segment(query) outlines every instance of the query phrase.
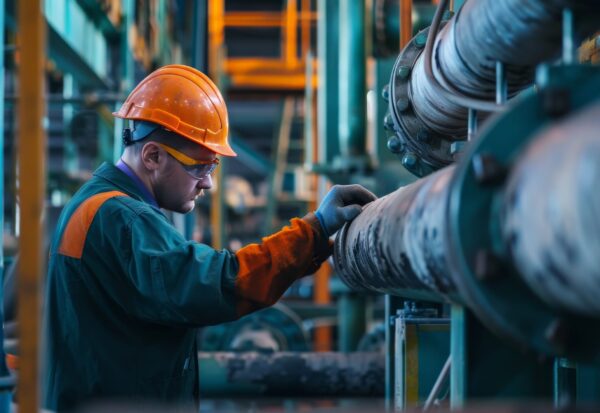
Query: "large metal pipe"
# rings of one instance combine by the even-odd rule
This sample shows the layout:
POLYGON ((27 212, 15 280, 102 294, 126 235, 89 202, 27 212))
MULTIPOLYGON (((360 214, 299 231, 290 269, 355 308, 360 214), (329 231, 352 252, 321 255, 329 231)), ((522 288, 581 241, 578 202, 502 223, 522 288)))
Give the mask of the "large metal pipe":
POLYGON ((393 294, 396 289, 428 289, 436 292, 445 293, 453 290, 453 284, 449 276, 445 258, 446 250, 444 245, 445 217, 448 183, 454 168, 448 167, 430 176, 400 189, 367 205, 361 214, 353 222, 342 229, 335 242, 334 259, 339 275, 346 284, 357 289, 366 289, 393 294))
POLYGON ((600 130, 600 103, 596 103, 582 112, 542 130, 518 160, 510 176, 504 198, 503 213, 503 232, 505 240, 522 277, 536 294, 543 300, 555 306, 589 315, 600 315, 600 269, 598 258, 600 249, 600 140, 598 135, 600 130))
POLYGON ((200 386, 203 397, 244 396, 266 395, 283 397, 298 396, 304 397, 313 396, 338 396, 359 397, 382 396, 384 391, 384 354, 371 352, 336 353, 330 352, 290 352, 262 353, 252 352, 242 353, 221 352, 217 353, 199 353, 200 386))
MULTIPOLYGON (((437 35, 433 56, 433 71, 437 82, 449 90, 457 92, 468 97, 493 101, 496 93, 496 62, 504 63, 509 97, 532 84, 534 69, 537 64, 559 55, 562 38, 562 14, 565 7, 573 10, 576 15, 600 12, 600 6, 595 2, 580 0, 533 0, 525 2, 518 0, 470 0, 465 3, 458 13, 437 35)), ((425 54, 422 54, 415 65, 411 82, 412 95, 415 111, 434 132, 459 138, 466 137, 467 108, 458 105, 440 94, 425 73, 425 54)), ((578 26, 579 37, 593 34, 599 25, 585 23, 578 26)))
MULTIPOLYGON (((390 115, 387 127, 395 131, 388 144, 391 150, 402 158, 404 166, 419 177, 453 162, 460 146, 454 145, 455 141, 467 139, 468 108, 473 108, 483 117, 487 111, 502 109, 496 102, 497 86, 502 96, 511 97, 532 84, 536 65, 560 56, 561 44, 567 45, 592 34, 599 28, 600 3, 581 0, 533 0, 525 2, 518 0, 468 0, 457 14, 444 25, 434 38, 425 42, 429 32, 419 33, 403 50, 399 56, 390 83, 390 115), (565 30, 563 39, 563 14, 578 16, 573 31, 565 30)), ((429 30, 437 31, 440 26, 441 8, 429 30)))

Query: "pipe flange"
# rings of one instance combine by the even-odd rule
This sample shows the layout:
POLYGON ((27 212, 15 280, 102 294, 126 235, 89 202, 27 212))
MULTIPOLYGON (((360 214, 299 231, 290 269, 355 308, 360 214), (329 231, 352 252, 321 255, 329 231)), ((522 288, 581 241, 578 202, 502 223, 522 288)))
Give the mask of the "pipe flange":
MULTIPOLYGON (((600 361, 600 320, 576 314, 551 306, 542 300, 531 290, 513 265, 509 247, 501 234, 502 222, 501 207, 506 195, 504 181, 511 168, 511 164, 542 128, 549 125, 556 117, 555 110, 545 102, 546 89, 538 93, 530 93, 515 100, 511 109, 492 118, 480 131, 477 139, 465 152, 450 183, 450 196, 447 208, 446 240, 449 270, 460 297, 486 327, 523 349, 532 349, 551 356, 563 356, 584 361, 600 361)), ((577 110, 598 99, 596 91, 600 88, 600 73, 597 68, 584 66, 562 67, 550 67, 552 82, 545 88, 570 91, 570 110, 577 110)))
POLYGON ((410 82, 412 71, 417 60, 424 50, 429 28, 426 28, 418 33, 406 46, 399 55, 394 65, 389 84, 389 102, 388 113, 385 119, 385 127, 392 132, 388 138, 388 148, 400 158, 404 167, 416 176, 422 177, 454 162, 454 154, 451 146, 455 139, 438 134, 426 126, 413 109, 411 95, 410 82))

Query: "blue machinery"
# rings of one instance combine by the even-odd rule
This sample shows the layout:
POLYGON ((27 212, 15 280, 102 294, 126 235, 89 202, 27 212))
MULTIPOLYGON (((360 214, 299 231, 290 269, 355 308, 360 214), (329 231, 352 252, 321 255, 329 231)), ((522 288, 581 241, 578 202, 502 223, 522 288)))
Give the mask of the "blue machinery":
POLYGON ((396 357, 388 357, 387 396, 397 409, 414 404, 429 404, 443 393, 443 381, 449 377, 451 407, 460 407, 470 400, 480 398, 553 398, 557 407, 600 399, 600 305, 600 273, 598 265, 600 250, 600 68, 576 63, 574 44, 598 31, 600 6, 594 2, 568 1, 469 0, 450 21, 441 21, 446 1, 441 1, 431 27, 417 34, 397 57, 386 93, 390 103, 386 124, 391 133, 387 146, 413 174, 425 177, 370 204, 358 218, 339 233, 335 245, 335 267, 342 280, 352 288, 390 294, 389 304, 400 298, 450 303, 450 347, 447 362, 438 364, 440 375, 426 398, 417 390, 424 380, 417 369, 410 370, 409 325, 444 324, 441 316, 424 317, 403 310, 395 320, 395 344, 388 342, 388 350, 396 357), (561 54, 560 64, 548 64, 561 54))

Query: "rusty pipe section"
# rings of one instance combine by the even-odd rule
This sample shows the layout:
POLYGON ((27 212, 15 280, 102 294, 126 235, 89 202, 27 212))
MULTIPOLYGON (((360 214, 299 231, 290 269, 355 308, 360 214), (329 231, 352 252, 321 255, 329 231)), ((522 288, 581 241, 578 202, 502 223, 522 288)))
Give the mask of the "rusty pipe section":
POLYGON ((204 397, 260 396, 294 397, 322 396, 371 397, 384 395, 385 357, 382 352, 357 352, 345 353, 323 352, 281 352, 269 353, 247 352, 202 352, 197 355, 199 359, 200 385, 204 397))
POLYGON ((443 169, 430 176, 398 190, 367 205, 359 216, 349 225, 343 227, 335 241, 334 256, 336 271, 347 285, 355 289, 368 289, 374 291, 393 294, 397 289, 423 289, 441 293, 451 292, 454 288, 446 264, 446 249, 444 245, 445 217, 445 207, 447 202, 449 182, 454 170, 453 166, 443 169))
POLYGON ((542 131, 518 160, 508 181, 503 208, 503 235, 522 278, 541 299, 554 306, 589 315, 600 314, 600 157, 600 102, 558 124, 554 124, 542 131))
MULTIPOLYGON (((525 2, 521 0, 468 0, 459 11, 440 31, 435 40, 432 62, 433 74, 438 83, 451 92, 467 97, 493 102, 496 94, 496 62, 504 63, 509 97, 532 84, 535 65, 559 55, 562 38, 562 13, 565 8, 571 9, 578 18, 576 38, 580 40, 594 33, 600 26, 597 18, 600 13, 600 3, 581 0, 532 0, 525 2)), ((463 139, 467 133, 467 108, 461 106, 439 93, 426 74, 425 65, 425 52, 415 62, 411 76, 411 102, 417 115, 432 132, 455 139, 463 139)))

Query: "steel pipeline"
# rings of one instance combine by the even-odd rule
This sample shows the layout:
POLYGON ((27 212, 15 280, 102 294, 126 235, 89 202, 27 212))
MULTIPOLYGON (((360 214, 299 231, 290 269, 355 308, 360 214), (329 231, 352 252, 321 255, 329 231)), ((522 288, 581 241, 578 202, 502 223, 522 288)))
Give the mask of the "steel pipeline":
POLYGON ((345 283, 355 289, 368 289, 381 292, 391 292, 396 288, 428 289, 437 292, 444 293, 453 290, 453 285, 447 271, 444 242, 445 216, 444 212, 446 203, 448 183, 454 168, 448 167, 428 177, 398 190, 367 205, 361 214, 353 222, 342 229, 335 242, 334 258, 337 272, 345 283))
POLYGON ((589 315, 600 315, 600 268, 598 259, 600 252, 600 167, 600 102, 562 122, 556 123, 540 132, 529 147, 519 158, 510 176, 505 192, 503 210, 503 234, 512 256, 523 278, 534 292, 543 300, 554 306, 589 315))
MULTIPOLYGON (((575 34, 578 39, 591 35, 599 26, 591 17, 600 14, 600 3, 579 0, 535 0, 524 2, 517 0, 469 0, 441 30, 436 37, 432 55, 432 68, 436 83, 458 96, 494 102, 496 90, 496 62, 504 63, 509 97, 532 84, 535 65, 559 55, 562 38, 562 13, 565 8, 573 10, 574 14, 585 19, 579 19, 575 34)), ((433 132, 457 139, 462 139, 466 136, 467 108, 442 94, 426 73, 426 53, 417 60, 411 73, 411 101, 417 115, 433 132)))

